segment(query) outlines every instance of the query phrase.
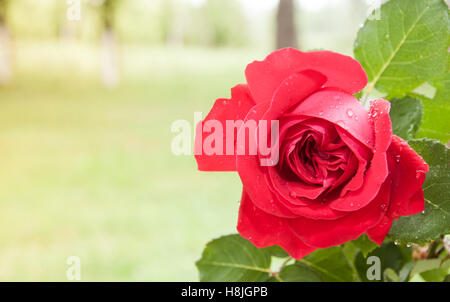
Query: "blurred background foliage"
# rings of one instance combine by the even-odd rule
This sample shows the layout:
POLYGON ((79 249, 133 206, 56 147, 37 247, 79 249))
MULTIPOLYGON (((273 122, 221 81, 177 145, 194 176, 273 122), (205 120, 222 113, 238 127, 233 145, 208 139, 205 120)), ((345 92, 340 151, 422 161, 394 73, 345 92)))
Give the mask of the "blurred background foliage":
MULTIPOLYGON (((66 10, 71 5, 64 0, 1 0, 2 15, 7 15, 8 25, 14 37, 22 39, 37 39, 56 40, 69 37, 85 43, 96 43, 105 23, 113 24, 119 34, 121 42, 154 45, 165 45, 169 44, 222 47, 272 47, 275 40, 274 31, 277 0, 136 0, 80 0, 82 18, 75 22, 66 19, 66 10)), ((303 34, 298 38, 305 44, 313 47, 324 46, 319 42, 329 38, 334 44, 337 40, 349 50, 354 37, 356 28, 365 18, 371 0, 321 0, 319 1, 301 1, 295 7, 297 26, 303 34), (314 38, 319 41, 314 43, 314 38)))
MULTIPOLYGON (((194 111, 207 112, 216 98, 229 96, 231 86, 244 81, 244 66, 255 59, 261 59, 276 47, 276 17, 286 13, 277 12, 279 0, 81 0, 81 20, 69 21, 67 14, 74 1, 58 0, 0 0, 0 132, 0 280, 61 280, 66 280, 67 256, 80 256, 83 281, 104 280, 197 281, 197 272, 194 265, 207 241, 223 234, 234 233, 241 186, 238 176, 225 173, 198 173, 193 157, 173 155, 170 150, 171 140, 176 134, 170 132, 171 123, 179 118, 192 122, 194 111)), ((370 8, 365 0, 299 0, 294 2, 293 34, 300 50, 327 49, 352 55, 353 41, 370 8)))

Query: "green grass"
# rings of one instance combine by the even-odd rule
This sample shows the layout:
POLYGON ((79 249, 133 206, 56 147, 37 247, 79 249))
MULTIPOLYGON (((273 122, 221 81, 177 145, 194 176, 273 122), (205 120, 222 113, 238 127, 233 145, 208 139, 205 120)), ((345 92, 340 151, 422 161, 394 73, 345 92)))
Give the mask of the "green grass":
POLYGON ((176 135, 170 132, 171 123, 177 119, 193 120, 193 111, 203 111, 206 115, 216 97, 229 96, 231 86, 243 81, 245 64, 255 58, 255 52, 228 50, 176 50, 122 47, 122 83, 114 90, 104 90, 98 79, 98 50, 94 47, 53 43, 41 44, 18 42, 16 46, 16 71, 14 80, 8 87, 0 87, 0 221, 0 280, 48 281, 53 280, 66 280, 66 258, 73 255, 81 257, 83 281, 119 280, 177 281, 198 280, 194 262, 199 258, 205 243, 215 237, 235 232, 241 185, 235 173, 198 173, 192 156, 173 156, 170 150, 171 139, 176 135))

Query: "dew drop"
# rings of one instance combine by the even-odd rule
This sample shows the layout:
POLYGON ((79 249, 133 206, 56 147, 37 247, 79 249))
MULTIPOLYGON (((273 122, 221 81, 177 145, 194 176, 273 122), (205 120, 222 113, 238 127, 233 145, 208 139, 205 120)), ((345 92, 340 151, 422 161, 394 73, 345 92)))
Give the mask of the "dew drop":
POLYGON ((399 242, 398 241, 394 241, 395 246, 396 245, 399 245, 399 242))
POLYGON ((425 172, 421 170, 417 170, 416 173, 416 179, 419 179, 424 173, 425 175, 425 172))
POLYGON ((340 120, 336 122, 338 123, 337 124, 342 127, 345 128, 345 122, 341 120, 340 120))
POLYGON ((298 195, 294 192, 292 190, 289 194, 292 198, 296 198, 297 196, 298 195))
POLYGON ((391 36, 388 34, 386 34, 385 37, 387 39, 391 36))
POLYGON ((347 115, 351 118, 352 118, 354 114, 352 110, 350 109, 347 110, 347 115))
POLYGON ((325 113, 322 111, 320 111, 319 114, 321 116, 325 113))

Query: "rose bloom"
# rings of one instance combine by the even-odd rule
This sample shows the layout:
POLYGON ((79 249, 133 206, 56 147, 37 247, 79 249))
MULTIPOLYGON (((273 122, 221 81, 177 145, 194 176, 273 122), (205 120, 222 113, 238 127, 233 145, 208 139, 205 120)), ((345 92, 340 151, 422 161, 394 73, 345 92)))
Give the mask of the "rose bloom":
MULTIPOLYGON (((388 233, 394 219, 407 215, 413 215, 424 210, 423 182, 429 166, 404 140, 392 134, 391 120, 389 115, 390 103, 382 99, 372 101, 368 112, 354 95, 367 85, 367 76, 359 62, 347 56, 327 51, 303 52, 290 48, 274 51, 264 61, 256 61, 248 65, 245 72, 247 83, 238 85, 231 90, 231 99, 218 99, 206 119, 198 124, 196 134, 196 159, 200 171, 237 171, 243 184, 237 229, 240 234, 259 248, 278 245, 293 257, 299 259, 317 249, 335 246, 356 239, 365 232, 374 243, 381 244, 388 233), (225 131, 219 136, 223 141, 211 142, 212 129, 204 130, 203 125, 211 120, 217 120, 226 130, 226 121, 278 121, 277 146, 280 155, 273 166, 261 165, 262 159, 267 156, 260 153, 230 154, 226 152, 226 140, 234 142, 235 150, 242 147, 236 137, 243 135, 248 138, 257 137, 261 127, 252 128, 242 126, 234 131, 225 131), (199 154, 207 144, 222 148, 221 152, 199 154)), ((263 131, 272 132, 271 126, 263 131)))

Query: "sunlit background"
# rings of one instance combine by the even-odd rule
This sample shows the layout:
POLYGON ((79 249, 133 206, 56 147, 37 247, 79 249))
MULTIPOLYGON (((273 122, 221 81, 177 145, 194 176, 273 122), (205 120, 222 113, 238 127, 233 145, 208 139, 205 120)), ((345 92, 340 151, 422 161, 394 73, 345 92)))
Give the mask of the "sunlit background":
MULTIPOLYGON (((197 281, 195 263, 207 241, 218 236, 235 232, 241 185, 236 173, 198 173, 192 156, 176 156, 171 153, 171 123, 178 119, 193 121, 194 111, 207 112, 216 98, 229 96, 231 87, 244 80, 244 69, 247 63, 262 58, 276 48, 277 0, 101 0, 81 1, 81 15, 77 16, 77 1, 55 0, 0 0, 0 281, 66 281, 67 257, 78 256, 81 260, 81 277, 83 281, 117 281, 134 280, 157 281, 197 281)), ((356 33, 370 10, 370 0, 304 0, 295 2, 295 36, 300 50, 327 49, 351 55, 356 33)))

